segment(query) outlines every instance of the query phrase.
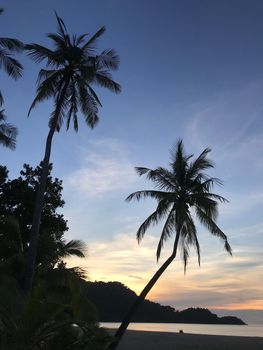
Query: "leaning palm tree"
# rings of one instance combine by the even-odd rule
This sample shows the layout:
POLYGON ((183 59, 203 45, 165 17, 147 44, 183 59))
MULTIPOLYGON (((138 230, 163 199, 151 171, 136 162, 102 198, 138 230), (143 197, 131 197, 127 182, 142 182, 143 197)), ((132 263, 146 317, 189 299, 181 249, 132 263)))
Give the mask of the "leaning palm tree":
POLYGON ((27 269, 25 277, 25 293, 29 294, 32 284, 33 276, 41 218, 41 213, 42 209, 52 142, 55 131, 59 131, 65 119, 67 128, 68 129, 72 121, 76 132, 78 129, 78 114, 79 110, 83 115, 88 126, 92 128, 98 123, 98 107, 102 105, 92 86, 94 84, 104 87, 115 93, 120 93, 120 85, 113 81, 109 71, 118 69, 119 59, 114 50, 110 49, 97 54, 94 46, 97 40, 105 31, 105 27, 100 28, 91 38, 86 39, 87 34, 70 36, 62 19, 56 15, 58 27, 57 33, 47 34, 48 38, 52 40, 55 49, 50 49, 37 44, 32 44, 25 46, 29 52, 29 56, 37 62, 46 61, 47 69, 41 69, 38 78, 37 94, 29 110, 29 114, 38 103, 51 98, 54 100, 54 109, 50 115, 49 124, 49 132, 47 137, 41 179, 36 199, 31 232, 31 238, 28 257, 27 269))
POLYGON ((4 110, 0 110, 0 144, 1 144, 6 147, 11 149, 15 149, 16 145, 17 128, 11 124, 4 121, 6 121, 6 117, 4 113, 4 110))
POLYGON ((127 328, 134 313, 162 274, 176 257, 178 248, 181 249, 184 263, 184 268, 186 269, 189 253, 190 246, 194 246, 197 252, 199 264, 200 264, 200 249, 197 234, 197 230, 192 215, 195 213, 200 222, 214 235, 223 240, 226 251, 231 254, 231 248, 227 240, 227 236, 223 232, 216 224, 216 220, 218 212, 218 202, 226 202, 225 198, 211 191, 214 184, 220 184, 220 180, 216 178, 210 177, 204 173, 205 170, 213 167, 213 163, 206 157, 211 150, 207 147, 194 161, 190 161, 193 155, 189 156, 185 153, 182 140, 180 140, 172 151, 170 169, 159 167, 153 170, 147 168, 141 167, 135 168, 139 175, 146 175, 148 180, 152 181, 155 186, 156 190, 148 190, 138 191, 128 196, 126 200, 130 201, 134 199, 139 200, 149 197, 157 200, 157 209, 142 223, 137 232, 137 238, 139 243, 148 229, 151 225, 156 225, 162 220, 164 220, 164 224, 156 251, 157 261, 159 260, 162 248, 165 241, 173 235, 175 235, 173 247, 171 255, 158 270, 151 279, 138 297, 125 317, 121 325, 115 335, 116 341, 110 348, 115 349, 127 328))

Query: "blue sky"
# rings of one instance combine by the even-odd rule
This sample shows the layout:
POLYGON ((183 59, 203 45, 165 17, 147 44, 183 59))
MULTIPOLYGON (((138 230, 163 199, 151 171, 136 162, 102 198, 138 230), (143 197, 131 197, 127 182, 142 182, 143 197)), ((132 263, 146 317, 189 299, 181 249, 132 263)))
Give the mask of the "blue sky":
MULTIPOLYGON (((119 280, 139 292, 157 267, 154 257, 159 228, 150 230, 139 247, 134 239, 137 227, 155 206, 153 202, 125 204, 124 199, 130 192, 151 186, 133 172, 134 166, 168 166, 169 151, 178 138, 183 138, 187 151, 198 155, 207 145, 213 149, 211 156, 217 165, 212 174, 224 180, 224 186, 216 190, 229 199, 230 203, 221 208, 219 223, 228 236, 234 252, 233 258, 226 256, 220 243, 200 228, 200 241, 202 245, 203 263, 200 270, 193 252, 187 275, 184 276, 181 262, 176 261, 151 293, 150 298, 159 302, 168 303, 177 308, 196 306, 225 309, 263 309, 262 289, 263 225, 262 215, 263 197, 262 179, 263 171, 262 151, 263 147, 263 69, 263 2, 252 0, 147 1, 107 0, 65 2, 56 0, 40 1, 29 0, 22 2, 8 0, 1 3, 5 10, 0 22, 1 36, 17 37, 27 43, 34 42, 49 45, 46 33, 55 31, 54 9, 62 17, 71 33, 94 33, 101 25, 106 25, 107 31, 99 42, 98 50, 114 47, 120 55, 121 65, 114 77, 122 86, 122 93, 116 96, 102 89, 97 90, 103 104, 99 125, 92 132, 82 123, 78 134, 63 131, 55 137, 52 158, 55 176, 63 179, 66 205, 63 211, 70 227, 68 238, 82 238, 89 245, 89 258, 82 265, 87 266, 91 279, 119 280)), ((23 78, 15 83, 1 72, 1 88, 5 98, 5 108, 10 122, 18 126, 19 134, 16 152, 1 149, 1 162, 9 168, 11 178, 18 175, 23 163, 38 164, 43 156, 45 139, 48 131, 47 122, 52 106, 50 102, 41 105, 27 118, 27 111, 34 96, 37 73, 40 67, 21 55, 25 70, 23 78)), ((163 254, 163 260, 170 253, 168 242, 163 254)), ((246 318, 253 315, 243 311, 246 318)))

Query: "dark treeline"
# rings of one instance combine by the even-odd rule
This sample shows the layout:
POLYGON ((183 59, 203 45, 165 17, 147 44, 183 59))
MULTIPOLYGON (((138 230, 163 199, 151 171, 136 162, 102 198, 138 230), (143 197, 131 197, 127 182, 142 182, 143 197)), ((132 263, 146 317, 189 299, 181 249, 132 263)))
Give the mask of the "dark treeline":
MULTIPOLYGON (((177 311, 173 308, 169 306, 163 306, 158 303, 152 302, 148 300, 144 300, 142 304, 132 319, 132 322, 180 323, 220 324, 229 324, 244 325, 245 323, 239 318, 231 316, 223 317, 219 317, 215 314, 211 313, 208 309, 202 308, 191 308, 181 311, 177 311)), ((136 293, 121 283, 117 282, 87 282, 88 287, 87 291, 89 299, 95 304, 98 311, 98 317, 101 322, 120 322, 123 318, 125 314, 137 297, 136 293)))

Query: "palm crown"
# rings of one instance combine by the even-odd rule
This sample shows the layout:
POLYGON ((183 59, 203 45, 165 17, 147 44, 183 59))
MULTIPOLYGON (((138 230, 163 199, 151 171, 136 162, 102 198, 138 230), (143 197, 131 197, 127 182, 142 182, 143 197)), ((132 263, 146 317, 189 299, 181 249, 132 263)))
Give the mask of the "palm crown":
POLYGON ((137 238, 139 242, 143 237, 148 228, 152 225, 158 224, 160 220, 165 220, 161 235, 157 249, 157 261, 159 258, 164 243, 174 232, 178 237, 177 241, 182 249, 182 253, 185 269, 189 256, 189 249, 191 245, 195 247, 198 255, 199 265, 200 263, 200 249, 197 234, 197 230, 192 215, 194 211, 196 216, 203 225, 214 235, 222 239, 226 250, 231 254, 231 249, 226 236, 216 223, 218 212, 218 203, 227 201, 225 198, 212 192, 213 185, 221 183, 219 179, 211 177, 204 173, 205 170, 213 167, 213 163, 206 157, 211 150, 207 147, 194 161, 190 161, 193 156, 185 153, 182 140, 181 139, 171 153, 170 170, 160 167, 153 170, 139 166, 135 169, 140 176, 146 174, 147 178, 155 184, 156 190, 148 190, 138 191, 133 193, 127 197, 127 201, 134 199, 139 200, 146 197, 150 197, 156 199, 158 204, 156 210, 142 223, 137 232, 137 238))
MULTIPOLYGON (((13 52, 20 52, 23 50, 24 46, 22 42, 18 40, 13 38, 1 37, 0 40, 0 67, 3 68, 6 73, 14 79, 21 77, 23 68, 19 61, 16 60, 12 55, 13 52)), ((4 101, 3 98, 1 91, 0 92, 0 105, 2 105, 4 101)), ((4 10, 0 7, 0 14, 2 14, 4 10)))
POLYGON ((113 80, 109 71, 118 69, 119 59, 114 50, 105 50, 100 54, 96 54, 95 45, 96 41, 105 31, 105 27, 100 28, 92 37, 86 40, 87 34, 70 36, 62 19, 56 15, 58 26, 57 34, 52 33, 47 35, 52 41, 54 45, 53 50, 37 44, 32 44, 26 45, 29 55, 38 63, 45 60, 47 69, 41 69, 38 78, 38 83, 37 94, 29 110, 29 114, 36 104, 42 101, 53 97, 55 101, 55 108, 50 118, 49 127, 54 123, 58 132, 65 117, 68 129, 73 119, 74 130, 78 131, 78 120, 77 115, 80 108, 86 122, 92 129, 98 121, 98 106, 102 106, 100 100, 91 86, 92 83, 105 87, 116 93, 120 92, 120 85, 113 80))
POLYGON ((6 123, 6 117, 4 113, 4 110, 0 110, 0 144, 11 149, 14 149, 16 145, 17 128, 12 125, 13 124, 6 123))

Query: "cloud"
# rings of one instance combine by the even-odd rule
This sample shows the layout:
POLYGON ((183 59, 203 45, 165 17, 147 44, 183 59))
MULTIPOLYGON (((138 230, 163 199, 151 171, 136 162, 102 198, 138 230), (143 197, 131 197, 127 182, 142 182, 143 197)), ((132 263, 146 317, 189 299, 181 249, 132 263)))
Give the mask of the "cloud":
POLYGON ((142 280, 142 277, 133 275, 129 275, 128 277, 133 279, 137 279, 142 280))
POLYGON ((129 153, 126 146, 118 140, 112 139, 104 139, 91 143, 89 149, 87 150, 82 149, 81 156, 81 167, 69 175, 66 180, 71 187, 82 194, 93 197, 100 196, 106 193, 125 189, 131 184, 138 180, 134 170, 134 166, 129 157, 129 153))
MULTIPOLYGON (((244 140, 248 135, 248 131, 250 131, 259 119, 260 121, 263 111, 263 105, 262 100, 263 86, 260 84, 252 84, 241 89, 226 91, 220 94, 215 95, 214 98, 205 103, 195 106, 195 110, 185 126, 185 135, 189 143, 196 148, 202 148, 212 144, 220 158, 223 158, 229 154, 229 152, 235 151, 235 146, 244 140)), ((259 130, 253 130, 256 132, 259 130)))

